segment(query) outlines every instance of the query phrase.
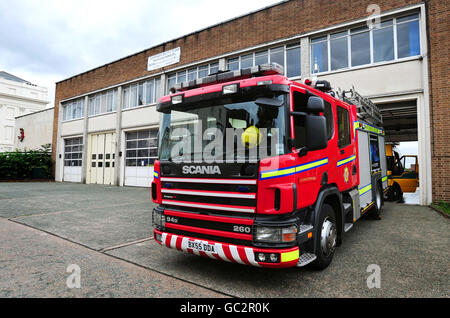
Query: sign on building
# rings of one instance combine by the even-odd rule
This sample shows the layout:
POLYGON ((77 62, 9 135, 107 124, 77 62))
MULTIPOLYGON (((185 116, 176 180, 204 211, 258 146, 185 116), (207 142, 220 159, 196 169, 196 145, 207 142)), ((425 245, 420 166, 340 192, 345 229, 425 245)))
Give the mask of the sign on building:
POLYGON ((167 66, 173 64, 180 62, 181 49, 182 48, 178 47, 177 48, 164 52, 151 56, 148 59, 148 63, 147 70, 150 71, 167 66))

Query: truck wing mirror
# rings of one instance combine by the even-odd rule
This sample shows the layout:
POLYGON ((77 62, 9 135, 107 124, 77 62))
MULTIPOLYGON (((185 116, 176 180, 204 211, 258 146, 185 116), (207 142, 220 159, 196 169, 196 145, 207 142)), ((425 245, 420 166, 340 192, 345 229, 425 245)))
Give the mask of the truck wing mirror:
POLYGON ((306 118, 306 146, 307 150, 318 150, 326 148, 328 143, 327 134, 326 121, 325 117, 321 116, 307 115, 306 118))
POLYGON ((325 111, 324 110, 325 106, 324 105, 324 101, 322 98, 315 96, 310 96, 307 103, 307 112, 309 113, 318 114, 325 111))

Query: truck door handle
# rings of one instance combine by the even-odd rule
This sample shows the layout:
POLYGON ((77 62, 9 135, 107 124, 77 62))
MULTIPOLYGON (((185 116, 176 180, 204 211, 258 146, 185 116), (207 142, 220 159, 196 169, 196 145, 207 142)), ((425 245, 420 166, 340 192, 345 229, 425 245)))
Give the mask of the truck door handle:
POLYGON ((345 150, 341 150, 340 153, 340 154, 344 154, 345 152, 345 150))

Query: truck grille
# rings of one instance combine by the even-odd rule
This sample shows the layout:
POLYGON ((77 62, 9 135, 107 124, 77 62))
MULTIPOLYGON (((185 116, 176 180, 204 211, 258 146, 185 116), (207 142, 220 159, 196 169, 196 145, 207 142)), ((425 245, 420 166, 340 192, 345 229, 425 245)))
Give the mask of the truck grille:
POLYGON ((191 178, 168 178, 161 177, 161 183, 162 203, 166 220, 166 227, 170 232, 207 239, 215 238, 216 240, 229 242, 250 245, 252 238, 252 227, 256 210, 257 179, 213 179, 191 178))

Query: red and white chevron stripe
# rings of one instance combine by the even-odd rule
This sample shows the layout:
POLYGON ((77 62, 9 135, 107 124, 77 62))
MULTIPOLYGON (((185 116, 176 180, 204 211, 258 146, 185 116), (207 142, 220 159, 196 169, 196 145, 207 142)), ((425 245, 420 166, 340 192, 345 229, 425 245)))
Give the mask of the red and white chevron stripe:
POLYGON ((161 244, 167 247, 197 255, 230 262, 255 266, 260 267, 254 256, 255 254, 253 248, 224 243, 214 242, 186 237, 168 233, 162 233, 161 244), (200 251, 188 248, 188 241, 214 245, 215 247, 216 253, 200 251))

